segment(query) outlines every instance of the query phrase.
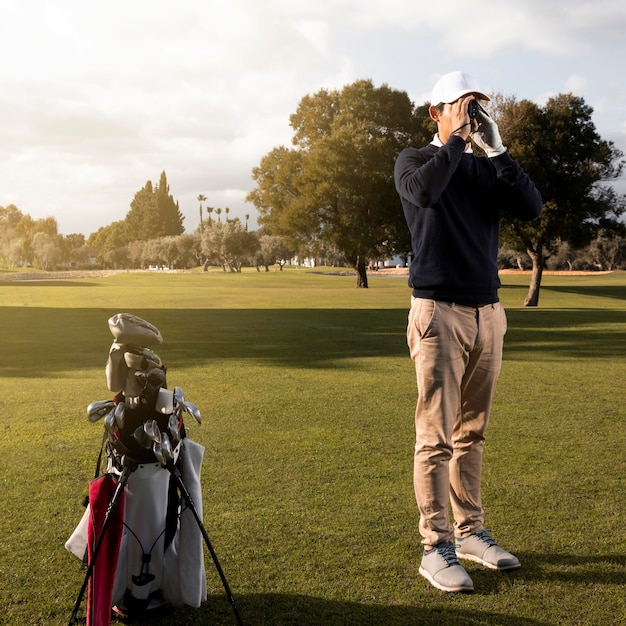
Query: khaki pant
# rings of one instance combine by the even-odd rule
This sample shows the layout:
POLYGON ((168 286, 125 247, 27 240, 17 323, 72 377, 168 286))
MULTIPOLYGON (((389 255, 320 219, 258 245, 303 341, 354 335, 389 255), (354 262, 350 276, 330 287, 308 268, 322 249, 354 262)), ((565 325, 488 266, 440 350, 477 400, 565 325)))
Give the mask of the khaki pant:
POLYGON ((430 546, 459 537, 464 537, 483 529, 484 515, 481 499, 481 481, 484 435, 488 422, 492 398, 501 366, 503 341, 507 325, 505 311, 499 303, 473 307, 413 297, 407 331, 407 342, 416 370, 418 398, 415 416, 416 438, 414 465, 414 488, 420 515, 419 529, 424 544, 430 546), (449 504, 454 518, 454 530, 450 522, 449 504))

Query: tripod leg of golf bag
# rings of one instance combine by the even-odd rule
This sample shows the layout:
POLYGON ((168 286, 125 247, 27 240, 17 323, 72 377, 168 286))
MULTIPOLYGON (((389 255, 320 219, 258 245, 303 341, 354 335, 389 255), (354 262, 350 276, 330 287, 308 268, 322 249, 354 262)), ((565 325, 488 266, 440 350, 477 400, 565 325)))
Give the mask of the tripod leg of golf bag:
POLYGON ((77 622, 77 615, 90 579, 92 576, 96 561, 104 540, 107 529, 112 518, 117 509, 118 505, 131 473, 136 469, 137 465, 125 457, 123 470, 118 482, 115 492, 108 506, 99 536, 93 549, 91 558, 71 616, 69 622, 69 626, 74 626, 77 622))
POLYGON ((214 563, 234 613, 239 626, 243 626, 243 622, 240 615, 233 595, 230 588, 215 551, 212 545, 207 532, 201 519, 200 518, 194 503, 182 479, 179 469, 171 463, 167 463, 166 467, 174 479, 182 495, 183 499, 191 511, 194 518, 200 530, 214 563))

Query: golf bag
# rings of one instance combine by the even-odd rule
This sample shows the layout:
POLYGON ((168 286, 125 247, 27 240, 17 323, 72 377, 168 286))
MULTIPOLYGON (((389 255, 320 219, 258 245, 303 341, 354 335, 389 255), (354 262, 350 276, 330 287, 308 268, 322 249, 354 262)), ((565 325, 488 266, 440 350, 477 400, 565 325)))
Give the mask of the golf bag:
POLYGON ((88 503, 84 515, 64 547, 85 562, 89 568, 70 623, 74 623, 87 584, 87 626, 108 626, 112 610, 121 615, 133 617, 168 606, 199 606, 206 597, 206 581, 202 543, 204 536, 210 548, 202 522, 200 475, 204 448, 188 437, 184 418, 190 416, 199 424, 200 414, 196 406, 184 400, 182 389, 167 390, 166 369, 157 354, 147 347, 163 342, 157 327, 135 316, 121 312, 107 321, 115 340, 111 346, 106 366, 107 387, 116 395, 112 400, 93 402, 87 409, 89 421, 104 420, 103 444, 98 459, 95 479, 90 483, 88 503), (103 451, 107 468, 100 476, 103 451))

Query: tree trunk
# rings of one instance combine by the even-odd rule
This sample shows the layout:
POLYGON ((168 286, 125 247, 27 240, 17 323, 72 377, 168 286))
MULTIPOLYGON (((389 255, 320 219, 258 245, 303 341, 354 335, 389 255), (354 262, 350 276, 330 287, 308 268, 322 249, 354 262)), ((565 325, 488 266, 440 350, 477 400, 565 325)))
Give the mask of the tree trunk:
POLYGON ((538 306, 541 282, 544 265, 544 256, 541 246, 537 246, 537 250, 528 250, 528 253, 532 261, 532 267, 531 280, 528 292, 523 306, 538 306))
POLYGON ((359 288, 368 288, 368 283, 366 269, 366 264, 364 259, 359 256, 356 261, 355 269, 357 276, 357 281, 356 286, 359 288))

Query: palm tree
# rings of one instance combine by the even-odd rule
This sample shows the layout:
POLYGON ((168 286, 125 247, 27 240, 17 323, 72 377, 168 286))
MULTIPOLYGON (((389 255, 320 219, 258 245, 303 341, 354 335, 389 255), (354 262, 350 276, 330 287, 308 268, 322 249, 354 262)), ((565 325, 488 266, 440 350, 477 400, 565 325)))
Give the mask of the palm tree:
POLYGON ((230 211, 230 210, 227 206, 225 209, 226 218, 225 218, 227 223, 229 221, 228 216, 228 215, 230 211))
POLYGON ((202 232, 203 228, 203 223, 202 206, 202 202, 206 201, 206 196, 202 194, 199 194, 197 198, 200 204, 199 206, 200 216, 200 232, 202 232))
POLYGON ((214 209, 213 207, 206 207, 206 211, 208 215, 209 221, 209 227, 212 223, 211 215, 214 209))
POLYGON ((218 221, 221 222, 221 216, 222 210, 221 208, 217 208, 215 211, 218 216, 218 221))
POLYGON ((247 232, 248 228, 248 221, 250 217, 250 215, 249 214, 245 214, 245 229, 247 232))

